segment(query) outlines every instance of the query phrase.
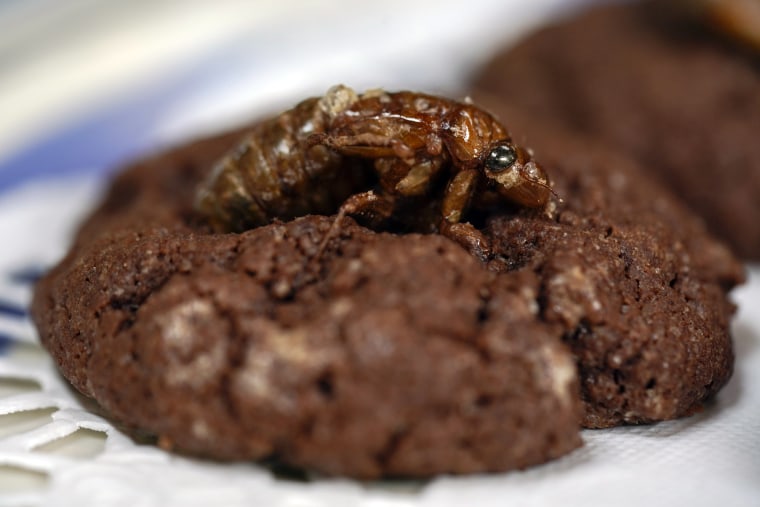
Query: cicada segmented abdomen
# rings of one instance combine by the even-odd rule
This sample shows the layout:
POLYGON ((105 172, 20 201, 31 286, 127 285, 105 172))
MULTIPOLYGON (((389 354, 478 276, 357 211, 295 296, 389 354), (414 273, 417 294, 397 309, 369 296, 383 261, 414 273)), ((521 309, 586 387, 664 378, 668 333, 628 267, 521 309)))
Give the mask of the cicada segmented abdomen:
POLYGON ((220 160, 199 190, 195 208, 207 218, 214 229, 221 232, 238 232, 269 223, 275 219, 287 220, 307 214, 329 214, 335 212, 341 203, 359 188, 364 187, 371 172, 371 165, 363 160, 344 156, 325 146, 307 142, 311 135, 324 133, 332 118, 356 102, 356 94, 347 87, 335 87, 323 97, 307 99, 284 113, 256 125, 240 144, 220 160))

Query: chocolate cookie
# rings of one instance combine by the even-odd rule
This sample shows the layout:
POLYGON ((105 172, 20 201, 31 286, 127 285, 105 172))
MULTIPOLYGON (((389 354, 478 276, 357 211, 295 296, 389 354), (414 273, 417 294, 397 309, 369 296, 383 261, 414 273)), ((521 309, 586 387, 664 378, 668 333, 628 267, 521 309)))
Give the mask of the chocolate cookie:
POLYGON ((562 133, 498 100, 481 96, 480 101, 499 117, 514 120, 516 138, 532 147, 553 178, 555 191, 563 200, 550 221, 540 218, 493 216, 488 221, 489 234, 503 252, 489 266, 496 271, 531 271, 540 278, 536 291, 542 321, 558 326, 557 334, 571 347, 578 364, 585 411, 583 426, 597 428, 626 423, 650 422, 688 415, 725 383, 732 372, 733 356, 728 323, 733 310, 725 291, 744 280, 743 269, 726 247, 706 234, 703 222, 693 215, 675 198, 643 174, 635 163, 587 138, 562 133))
POLYGON ((69 256, 37 286, 33 312, 43 340, 67 378, 84 393, 95 398, 107 412, 132 429, 157 435, 164 447, 219 459, 270 459, 331 474, 365 478, 483 472, 521 468, 557 457, 579 446, 579 406, 576 367, 568 351, 536 317, 535 295, 526 287, 531 273, 505 278, 489 271, 459 246, 440 236, 379 234, 347 223, 316 262, 313 257, 334 219, 312 216, 229 235, 210 234, 192 224, 191 205, 195 188, 212 161, 231 145, 229 137, 193 145, 135 166, 118 177, 103 205, 82 228, 69 256))
POLYGON ((185 147, 132 166, 117 178, 101 206, 82 227, 68 256, 37 285, 32 312, 43 342, 68 380, 130 429, 156 435, 164 447, 219 459, 273 459, 327 473, 367 478, 499 471, 528 466, 562 455, 579 445, 578 420, 595 427, 672 418, 690 413, 724 384, 731 374, 732 354, 727 322, 733 311, 725 292, 742 278, 741 266, 674 198, 652 183, 628 160, 501 111, 518 133, 546 131, 546 139, 529 137, 563 200, 540 211, 511 206, 483 211, 473 219, 493 243, 493 256, 486 265, 443 236, 371 231, 347 220, 319 257, 317 252, 334 219, 313 215, 236 234, 213 234, 192 211, 195 190, 211 165, 241 134, 235 133, 185 147))
POLYGON ((638 160, 650 174, 665 183, 706 219, 713 233, 726 239, 744 259, 760 259, 760 230, 755 223, 760 214, 760 66, 760 57, 685 17, 679 18, 649 2, 597 7, 574 18, 539 31, 493 59, 475 80, 474 88, 490 92, 550 122, 601 139, 638 160))

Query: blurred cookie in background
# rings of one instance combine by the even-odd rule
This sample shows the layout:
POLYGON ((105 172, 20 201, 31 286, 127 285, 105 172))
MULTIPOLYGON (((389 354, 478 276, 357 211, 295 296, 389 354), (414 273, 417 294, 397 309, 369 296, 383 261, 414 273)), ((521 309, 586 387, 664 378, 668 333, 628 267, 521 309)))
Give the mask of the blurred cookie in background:
POLYGON ((536 32, 520 44, 496 56, 475 79, 472 88, 494 94, 532 114, 581 133, 593 136, 632 156, 703 216, 714 233, 729 242, 741 257, 752 260, 760 260, 760 230, 755 223, 760 214, 760 52, 752 42, 754 16, 736 14, 753 10, 739 2, 692 2, 687 9, 682 2, 649 2, 596 7, 575 17, 536 32))

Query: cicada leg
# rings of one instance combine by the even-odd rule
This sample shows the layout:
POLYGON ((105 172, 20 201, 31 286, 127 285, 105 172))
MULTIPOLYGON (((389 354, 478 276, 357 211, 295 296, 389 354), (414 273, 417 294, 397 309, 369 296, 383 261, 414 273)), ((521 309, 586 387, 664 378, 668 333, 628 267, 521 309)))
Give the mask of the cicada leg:
POLYGON ((329 242, 339 231, 344 217, 347 215, 362 217, 373 228, 377 228, 386 222, 392 217, 394 209, 394 203, 392 199, 387 196, 379 194, 371 190, 361 193, 352 195, 342 204, 330 228, 325 235, 317 252, 316 259, 320 259, 329 242))
POLYGON ((460 245, 473 255, 483 261, 487 261, 491 251, 490 242, 483 233, 470 224, 459 222, 469 205, 473 195, 478 181, 478 171, 473 169, 461 170, 449 183, 444 196, 442 206, 442 217, 439 229, 441 234, 460 245))
POLYGON ((401 195, 407 197, 423 195, 427 192, 431 181, 441 168, 443 159, 440 157, 433 157, 414 164, 408 171, 406 175, 395 185, 395 190, 401 195))
POLYGON ((458 244, 474 256, 483 262, 487 262, 491 253, 491 244, 487 237, 470 223, 451 223, 443 219, 439 228, 439 232, 446 237, 458 244))

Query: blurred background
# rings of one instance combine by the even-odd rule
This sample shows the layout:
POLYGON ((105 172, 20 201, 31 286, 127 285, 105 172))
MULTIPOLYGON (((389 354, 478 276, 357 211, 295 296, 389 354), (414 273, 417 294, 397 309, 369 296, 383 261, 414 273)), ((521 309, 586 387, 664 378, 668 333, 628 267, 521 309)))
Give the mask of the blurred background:
POLYGON ((285 109, 306 96, 323 94, 328 87, 339 82, 358 88, 415 89, 461 97, 468 77, 496 49, 510 43, 551 18, 559 18, 591 0, 384 0, 380 2, 358 2, 351 0, 301 1, 297 0, 207 1, 0 0, 0 196, 37 177, 69 177, 86 174, 105 174, 131 159, 171 144, 285 109))

